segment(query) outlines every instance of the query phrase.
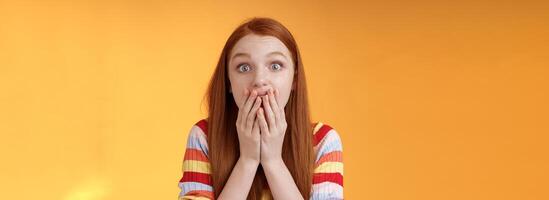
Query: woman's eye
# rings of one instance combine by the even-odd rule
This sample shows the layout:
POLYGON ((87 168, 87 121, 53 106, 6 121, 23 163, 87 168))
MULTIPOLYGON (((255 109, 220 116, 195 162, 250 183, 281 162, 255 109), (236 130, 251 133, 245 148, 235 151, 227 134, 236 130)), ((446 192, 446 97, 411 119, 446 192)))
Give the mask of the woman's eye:
POLYGON ((243 65, 239 65, 238 70, 241 72, 246 72, 250 70, 250 66, 247 64, 241 64, 243 65))
POLYGON ((281 65, 277 63, 273 63, 271 66, 272 69, 277 71, 281 69, 281 65))

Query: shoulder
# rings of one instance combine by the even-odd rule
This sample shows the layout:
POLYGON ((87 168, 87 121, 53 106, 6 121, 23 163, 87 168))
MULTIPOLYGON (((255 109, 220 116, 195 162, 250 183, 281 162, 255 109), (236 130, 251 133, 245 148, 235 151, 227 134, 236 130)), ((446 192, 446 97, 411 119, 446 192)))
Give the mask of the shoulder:
POLYGON ((193 124, 189 132, 187 139, 187 149, 191 149, 200 150, 207 155, 208 150, 207 135, 207 121, 204 119, 202 119, 193 124))
POLYGON ((326 143, 327 141, 331 141, 341 143, 341 139, 338 132, 331 126, 325 123, 321 122, 317 122, 314 126, 313 131, 313 144, 315 147, 322 143, 326 143))
POLYGON ((203 119, 199 120, 193 124, 189 132, 189 137, 193 136, 196 137, 206 137, 208 133, 208 126, 207 121, 206 119, 203 119))
POLYGON ((315 126, 314 130, 313 143, 313 148, 315 152, 316 156, 315 161, 317 163, 327 159, 335 159, 341 161, 342 154, 343 148, 341 139, 338 132, 331 126, 322 122, 318 122, 315 126))
POLYGON ((206 119, 202 119, 198 121, 193 125, 200 129, 200 131, 204 133, 206 135, 207 135, 208 123, 206 119))

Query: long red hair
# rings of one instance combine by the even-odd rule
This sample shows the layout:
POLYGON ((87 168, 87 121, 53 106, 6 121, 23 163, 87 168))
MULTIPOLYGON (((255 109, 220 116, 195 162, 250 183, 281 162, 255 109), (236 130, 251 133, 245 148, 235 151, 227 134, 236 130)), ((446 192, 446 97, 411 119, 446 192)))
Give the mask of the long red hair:
MULTIPOLYGON (((255 34, 265 36, 272 36, 278 38, 289 50, 293 59, 295 72, 294 76, 293 89, 290 94, 285 110, 287 125, 286 133, 283 144, 282 157, 304 199, 309 199, 312 185, 314 158, 312 126, 309 108, 305 75, 302 62, 296 41, 287 28, 275 20, 268 18, 252 18, 236 28, 226 42, 211 80, 206 95, 208 111, 208 135, 207 140, 209 148, 209 156, 214 193, 217 198, 224 187, 240 155, 236 124, 238 109, 231 92, 229 92, 230 84, 228 77, 227 66, 230 52, 238 40, 249 34, 255 34)), ((260 165, 247 198, 251 200, 259 200, 263 190, 267 185, 267 180, 260 165)))

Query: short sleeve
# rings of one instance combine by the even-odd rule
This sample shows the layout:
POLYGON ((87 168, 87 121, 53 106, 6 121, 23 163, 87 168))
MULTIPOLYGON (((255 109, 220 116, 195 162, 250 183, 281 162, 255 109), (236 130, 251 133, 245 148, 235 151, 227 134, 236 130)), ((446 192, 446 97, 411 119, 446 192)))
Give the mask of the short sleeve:
POLYGON ((314 169, 312 195, 310 199, 314 200, 343 199, 343 170, 342 147, 341 139, 337 131, 328 125, 324 124, 320 124, 315 128, 314 141, 316 156, 314 169))
POLYGON ((202 120, 193 125, 189 133, 182 166, 182 177, 180 180, 178 185, 180 189, 179 200, 199 200, 214 199, 211 175, 211 169, 208 157, 208 149, 206 137, 207 126, 205 120, 202 120))

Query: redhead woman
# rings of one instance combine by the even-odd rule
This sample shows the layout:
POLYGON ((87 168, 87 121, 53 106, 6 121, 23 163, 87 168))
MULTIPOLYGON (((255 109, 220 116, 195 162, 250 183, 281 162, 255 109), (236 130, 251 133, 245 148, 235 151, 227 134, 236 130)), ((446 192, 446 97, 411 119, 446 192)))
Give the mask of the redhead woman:
POLYGON ((212 199, 233 200, 248 199, 252 200, 271 199, 289 200, 294 199, 343 199, 343 177, 342 144, 338 133, 330 126, 321 122, 311 123, 304 69, 296 41, 288 30, 280 23, 270 18, 253 18, 238 26, 228 39, 224 47, 206 93, 208 109, 208 117, 197 122, 190 130, 183 162, 183 173, 179 183, 180 192, 179 199, 212 199))

